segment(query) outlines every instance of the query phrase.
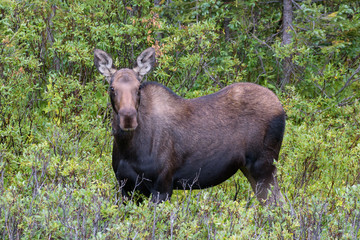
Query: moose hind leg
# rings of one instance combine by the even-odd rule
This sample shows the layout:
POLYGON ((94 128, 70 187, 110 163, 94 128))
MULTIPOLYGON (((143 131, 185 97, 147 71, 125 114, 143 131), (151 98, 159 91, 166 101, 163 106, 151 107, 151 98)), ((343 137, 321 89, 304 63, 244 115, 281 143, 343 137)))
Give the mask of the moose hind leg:
POLYGON ((273 164, 273 160, 268 157, 259 157, 256 159, 247 159, 248 163, 246 167, 241 167, 240 169, 249 181, 254 192, 257 198, 261 204, 270 204, 275 203, 282 198, 278 184, 276 174, 276 168, 273 164), (272 195, 268 196, 269 190, 271 190, 271 194, 272 195))
POLYGON ((247 155, 253 158, 246 158, 247 165, 249 172, 250 177, 254 181, 249 181, 252 183, 252 187, 256 195, 260 202, 268 204, 277 203, 282 204, 283 198, 281 194, 276 175, 277 171, 274 161, 278 159, 281 146, 283 138, 285 127, 285 115, 284 113, 274 117, 271 121, 270 121, 265 135, 263 144, 263 148, 259 155, 253 154, 247 155), (269 190, 271 190, 271 194, 269 197, 268 194, 269 190))
POLYGON ((267 205, 269 204, 280 203, 279 200, 282 200, 282 196, 279 187, 276 175, 275 174, 276 170, 274 173, 268 176, 259 179, 256 183, 255 190, 254 190, 259 201, 267 205))

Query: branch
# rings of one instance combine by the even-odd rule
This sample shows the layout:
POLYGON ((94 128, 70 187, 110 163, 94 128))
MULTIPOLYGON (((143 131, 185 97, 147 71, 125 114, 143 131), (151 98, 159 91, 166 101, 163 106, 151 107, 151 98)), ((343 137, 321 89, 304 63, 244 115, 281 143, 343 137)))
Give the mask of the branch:
POLYGON ((360 78, 359 78, 352 80, 355 75, 360 72, 360 64, 358 67, 349 78, 343 87, 336 93, 335 93, 334 97, 336 96, 343 91, 343 90, 354 82, 360 79, 360 78))
POLYGON ((266 74, 267 73, 264 67, 264 65, 261 57, 259 53, 256 49, 257 48, 254 49, 258 56, 262 70, 263 70, 263 72, 259 74, 256 81, 257 81, 258 84, 258 80, 259 78, 262 74, 266 74))
MULTIPOLYGON (((264 41, 260 40, 257 36, 252 33, 251 32, 251 36, 256 40, 263 45, 267 46, 270 50, 274 51, 275 50, 264 41)), ((249 34, 248 36, 250 36, 249 34)))

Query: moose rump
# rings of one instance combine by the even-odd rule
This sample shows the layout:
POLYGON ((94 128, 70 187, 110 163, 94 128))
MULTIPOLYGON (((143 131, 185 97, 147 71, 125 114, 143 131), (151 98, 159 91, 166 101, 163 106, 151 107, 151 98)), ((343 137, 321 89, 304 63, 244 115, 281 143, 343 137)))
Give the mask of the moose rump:
POLYGON ((96 49, 94 53, 95 57, 95 64, 100 72, 107 78, 110 84, 109 92, 114 114, 112 124, 114 137, 113 150, 113 169, 119 182, 122 186, 122 193, 126 198, 134 190, 139 191, 146 196, 152 195, 153 202, 162 201, 171 197, 173 189, 199 189, 214 186, 226 180, 240 169, 248 179, 258 199, 262 202, 273 202, 281 196, 276 177, 276 168, 273 163, 278 158, 285 127, 285 113, 276 95, 268 89, 252 83, 236 83, 226 87, 216 93, 193 99, 183 99, 161 84, 149 82, 140 84, 141 79, 151 68, 155 61, 155 54, 153 48, 148 48, 138 57, 136 66, 132 69, 117 69, 113 67, 111 57, 103 51, 96 49), (268 197, 268 190, 272 191, 271 198, 268 197))

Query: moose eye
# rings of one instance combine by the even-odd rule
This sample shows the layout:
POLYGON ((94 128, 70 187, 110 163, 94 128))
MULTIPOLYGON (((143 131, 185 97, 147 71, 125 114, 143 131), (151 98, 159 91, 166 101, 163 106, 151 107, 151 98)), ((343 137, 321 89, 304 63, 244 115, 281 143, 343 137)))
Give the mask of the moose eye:
POLYGON ((114 88, 112 87, 110 87, 111 92, 114 92, 114 88))

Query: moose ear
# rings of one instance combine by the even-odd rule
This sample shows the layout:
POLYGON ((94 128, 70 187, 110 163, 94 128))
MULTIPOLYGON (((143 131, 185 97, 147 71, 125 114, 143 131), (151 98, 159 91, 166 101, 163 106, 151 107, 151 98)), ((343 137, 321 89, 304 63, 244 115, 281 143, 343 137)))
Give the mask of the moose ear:
POLYGON ((155 56, 155 49, 151 47, 142 52, 138 57, 136 62, 136 66, 133 69, 138 75, 139 76, 140 80, 151 70, 154 65, 156 61, 155 56))
POLYGON ((116 71, 115 67, 113 65, 113 61, 109 54, 99 49, 95 49, 94 52, 94 62, 96 67, 101 74, 105 76, 108 81, 109 83, 111 78, 111 77, 116 71))

